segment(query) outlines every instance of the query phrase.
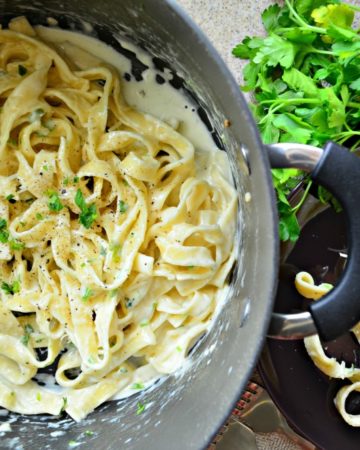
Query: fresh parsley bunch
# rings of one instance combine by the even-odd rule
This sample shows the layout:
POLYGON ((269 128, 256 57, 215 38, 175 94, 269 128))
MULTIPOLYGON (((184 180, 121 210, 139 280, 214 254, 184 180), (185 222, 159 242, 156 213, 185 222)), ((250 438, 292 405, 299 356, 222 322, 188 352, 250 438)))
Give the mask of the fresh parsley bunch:
MULTIPOLYGON (((360 31, 354 28, 355 11, 360 11, 360 7, 333 0, 285 0, 284 6, 273 4, 262 13, 262 20, 267 33, 267 37, 247 37, 233 49, 233 54, 238 58, 251 60, 244 68, 244 80, 243 91, 253 92, 253 102, 251 108, 258 124, 264 143, 291 142, 321 146, 330 139, 344 145, 352 151, 360 146, 360 31)), ((282 240, 296 241, 301 231, 295 215, 308 194, 311 184, 309 178, 299 170, 289 169, 273 169, 273 180, 277 195, 280 220, 280 236, 282 240), (287 197, 291 191, 300 181, 304 181, 304 194, 298 204, 293 207, 289 204, 287 197)), ((339 208, 336 199, 319 186, 318 195, 320 200, 339 208)))

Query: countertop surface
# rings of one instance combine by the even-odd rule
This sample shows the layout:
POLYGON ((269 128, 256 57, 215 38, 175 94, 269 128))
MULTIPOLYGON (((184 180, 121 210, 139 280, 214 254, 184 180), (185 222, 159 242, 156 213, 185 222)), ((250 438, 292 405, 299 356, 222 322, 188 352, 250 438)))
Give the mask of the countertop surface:
POLYGON ((274 2, 267 0, 192 0, 176 0, 187 11, 190 16, 200 27, 212 42, 224 60, 231 70, 237 81, 241 83, 241 70, 244 62, 232 56, 231 51, 234 46, 239 43, 248 35, 260 35, 265 34, 261 20, 261 12, 269 5, 274 2))

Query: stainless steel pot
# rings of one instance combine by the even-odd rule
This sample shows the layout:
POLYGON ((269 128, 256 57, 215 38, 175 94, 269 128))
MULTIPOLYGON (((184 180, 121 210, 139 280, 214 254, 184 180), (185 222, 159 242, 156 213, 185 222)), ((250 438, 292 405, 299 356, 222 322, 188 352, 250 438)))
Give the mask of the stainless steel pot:
MULTIPOLYGON (((25 14, 33 24, 47 24, 47 17, 56 18, 61 27, 85 32, 88 28, 84 23, 93 25, 92 35, 123 51, 113 36, 122 35, 144 47, 157 58, 155 62, 159 68, 170 67, 174 72, 173 85, 190 93, 199 105, 199 114, 212 130, 215 140, 221 135, 230 159, 235 183, 239 196, 238 235, 236 239, 238 259, 232 275, 229 299, 210 332, 193 350, 188 367, 162 381, 155 388, 125 400, 105 404, 81 423, 73 423, 70 419, 42 417, 0 416, 0 421, 12 422, 12 431, 1 437, 0 448, 43 449, 65 449, 71 441, 84 445, 88 449, 123 449, 172 450, 205 448, 228 415, 250 375, 263 342, 269 323, 277 283, 278 253, 277 212, 271 181, 269 161, 246 103, 229 71, 205 36, 172 0, 105 0, 101 2, 90 0, 35 0, 31 3, 23 0, 0 0, 1 15, 3 26, 12 17, 25 14), (142 415, 136 414, 138 400, 147 405, 142 415), (251 202, 243 202, 246 191, 251 194, 251 202), (223 128, 226 118, 234 124, 229 128, 223 128)), ((287 165, 294 161, 278 146, 273 153, 275 163, 287 165)), ((277 316, 273 330, 277 333, 287 327, 291 319, 277 316)), ((311 332, 315 330, 308 314, 303 320, 311 332)), ((316 162, 322 154, 313 150, 316 162)), ((132 70, 139 70, 135 57, 132 70)), ((302 331, 296 326, 295 335, 302 331)))

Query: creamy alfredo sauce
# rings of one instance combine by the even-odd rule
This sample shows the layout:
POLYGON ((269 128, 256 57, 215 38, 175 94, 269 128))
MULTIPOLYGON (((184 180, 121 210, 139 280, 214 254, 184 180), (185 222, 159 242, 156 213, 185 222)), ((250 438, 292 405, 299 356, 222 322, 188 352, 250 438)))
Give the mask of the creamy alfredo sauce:
MULTIPOLYGON (((166 69, 161 73, 154 66, 151 56, 141 49, 126 41, 118 39, 123 47, 132 51, 140 61, 148 67, 142 74, 142 81, 136 81, 133 75, 124 77, 124 74, 131 74, 131 61, 108 45, 94 38, 76 32, 39 26, 35 29, 41 39, 54 46, 56 50, 68 57, 81 70, 98 66, 100 62, 105 62, 118 69, 122 77, 122 93, 127 103, 132 107, 145 113, 151 114, 167 123, 191 141, 196 150, 195 158, 197 169, 197 177, 206 179, 208 175, 208 169, 215 158, 218 169, 225 175, 228 180, 232 179, 229 163, 226 154, 218 149, 210 133, 200 118, 192 101, 180 90, 175 89, 167 81, 172 78, 172 74, 166 69), (166 82, 158 83, 157 78, 159 74, 166 82)), ((61 387, 56 385, 53 377, 45 374, 37 374, 36 379, 46 386, 51 391, 58 392, 61 387)), ((150 387, 160 376, 154 369, 154 373, 144 373, 144 387, 150 387)), ((139 391, 130 387, 115 395, 112 399, 116 400, 127 397, 139 391)), ((229 289, 225 286, 216 308, 215 315, 220 311, 229 289)))
POLYGON ((132 43, 118 39, 123 47, 132 51, 143 64, 149 67, 142 74, 142 80, 137 82, 132 75, 129 81, 125 81, 124 74, 131 74, 131 61, 106 44, 94 38, 78 33, 61 29, 39 26, 35 29, 43 40, 54 45, 62 53, 69 57, 72 61, 76 61, 78 67, 83 70, 96 66, 103 61, 117 68, 122 76, 123 84, 123 94, 126 101, 130 106, 145 113, 149 113, 166 122, 191 141, 196 149, 197 170, 204 173, 206 179, 206 173, 208 158, 216 157, 225 172, 230 175, 229 166, 225 152, 219 152, 210 133, 200 118, 192 101, 184 95, 182 91, 174 88, 167 82, 160 84, 156 79, 159 74, 165 80, 173 78, 167 68, 161 73, 155 68, 150 55, 132 43))

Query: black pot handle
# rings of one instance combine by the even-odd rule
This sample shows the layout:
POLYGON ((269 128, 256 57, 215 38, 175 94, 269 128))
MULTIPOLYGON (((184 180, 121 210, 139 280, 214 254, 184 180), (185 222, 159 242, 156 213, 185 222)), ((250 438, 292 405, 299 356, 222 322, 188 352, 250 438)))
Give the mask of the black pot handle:
POLYGON ((328 142, 323 150, 311 146, 292 144, 277 144, 266 146, 269 154, 271 166, 275 168, 298 168, 310 172, 311 178, 331 192, 339 201, 344 209, 347 225, 348 245, 349 249, 346 267, 337 285, 325 297, 309 305, 309 311, 297 314, 285 314, 273 313, 268 336, 285 339, 302 338, 317 332, 323 340, 328 341, 336 338, 348 330, 360 321, 360 159, 346 149, 332 142, 328 142))

